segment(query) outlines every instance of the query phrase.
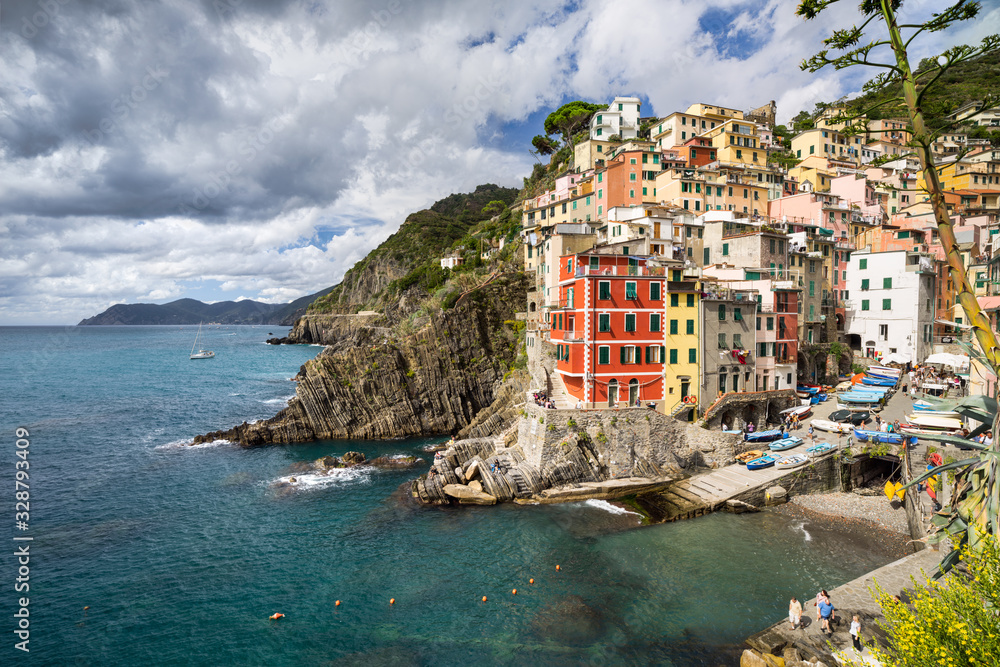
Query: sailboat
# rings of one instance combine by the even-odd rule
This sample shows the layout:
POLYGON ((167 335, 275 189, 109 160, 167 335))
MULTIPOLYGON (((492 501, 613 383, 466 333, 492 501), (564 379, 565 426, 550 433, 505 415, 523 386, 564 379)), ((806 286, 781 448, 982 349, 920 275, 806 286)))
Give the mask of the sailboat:
POLYGON ((209 350, 199 349, 197 353, 194 351, 197 346, 201 331, 201 323, 200 323, 196 338, 191 350, 190 359, 205 359, 214 358, 215 354, 214 352, 209 350))

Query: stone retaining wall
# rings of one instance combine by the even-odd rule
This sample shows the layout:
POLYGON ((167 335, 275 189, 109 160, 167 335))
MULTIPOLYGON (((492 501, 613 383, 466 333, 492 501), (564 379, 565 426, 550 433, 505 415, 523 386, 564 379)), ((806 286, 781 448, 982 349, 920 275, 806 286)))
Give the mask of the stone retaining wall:
POLYGON ((727 393, 707 409, 701 421, 710 429, 721 428, 722 422, 728 419, 728 426, 741 429, 748 419, 760 430, 765 428, 769 404, 771 409, 771 414, 775 415, 782 410, 799 405, 799 400, 793 389, 785 389, 755 392, 727 393))
MULTIPOLYGON (((820 459, 802 468, 792 471, 774 482, 786 490, 788 497, 837 491, 841 489, 840 472, 840 462, 838 456, 832 455, 820 459)), ((759 507, 765 505, 766 488, 756 488, 743 494, 737 495, 734 499, 759 507)))

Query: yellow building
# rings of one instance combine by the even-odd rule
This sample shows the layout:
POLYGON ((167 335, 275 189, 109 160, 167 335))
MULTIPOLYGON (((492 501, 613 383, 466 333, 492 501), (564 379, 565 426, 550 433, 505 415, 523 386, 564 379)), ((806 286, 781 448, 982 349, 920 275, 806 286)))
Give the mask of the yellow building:
POLYGON ((574 170, 578 172, 582 172, 594 169, 599 160, 606 160, 612 143, 607 141, 602 141, 588 138, 575 146, 574 151, 574 170))
POLYGON ((719 161, 724 164, 756 165, 764 168, 767 163, 767 151, 761 144, 756 125, 750 122, 736 119, 727 121, 706 132, 704 136, 711 139, 719 161))
MULTIPOLYGON (((682 269, 669 268, 666 293, 668 297, 664 330, 664 341, 666 360, 664 367, 665 411, 668 415, 683 405, 682 397, 693 395, 701 384, 700 371, 700 333, 702 329, 702 317, 700 305, 701 286, 696 279, 685 280, 682 269)), ((693 419, 694 411, 690 410, 688 419, 693 419)))
POLYGON ((805 160, 811 156, 818 156, 830 159, 837 159, 857 164, 860 160, 862 141, 861 135, 849 136, 835 129, 816 128, 799 133, 792 140, 792 151, 796 158, 805 160))

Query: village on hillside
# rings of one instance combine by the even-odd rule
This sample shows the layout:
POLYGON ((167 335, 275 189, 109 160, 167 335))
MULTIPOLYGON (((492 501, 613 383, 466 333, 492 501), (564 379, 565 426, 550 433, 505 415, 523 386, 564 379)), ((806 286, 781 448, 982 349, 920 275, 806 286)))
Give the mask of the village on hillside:
MULTIPOLYGON (((910 155, 905 119, 846 124, 842 107, 828 107, 798 134, 777 135, 775 102, 747 111, 700 103, 662 118, 642 117, 639 97, 618 97, 590 117, 589 134, 573 145, 571 159, 560 164, 553 187, 522 202, 523 268, 537 278, 526 307, 528 358, 550 406, 598 408, 641 405, 692 422, 726 396, 730 429, 770 416, 739 409, 740 394, 794 390, 797 385, 832 383, 868 364, 894 360, 914 367, 936 352, 962 353, 959 343, 967 330, 916 159, 910 155)), ((994 324, 1000 307, 1000 219, 1000 150, 960 132, 950 132, 935 142, 938 169, 961 251, 979 302, 994 324)), ((1000 109, 970 104, 956 110, 950 120, 967 127, 1000 125, 1000 109)), ((992 393, 995 377, 973 363, 968 380, 971 393, 992 393)))

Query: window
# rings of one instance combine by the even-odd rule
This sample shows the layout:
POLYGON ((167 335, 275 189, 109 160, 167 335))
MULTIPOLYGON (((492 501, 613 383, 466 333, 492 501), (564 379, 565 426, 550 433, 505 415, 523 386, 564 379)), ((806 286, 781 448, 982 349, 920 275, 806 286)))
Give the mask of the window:
POLYGON ((598 296, 599 300, 611 300, 610 287, 610 281, 599 281, 599 294, 598 296))
MULTIPOLYGON (((670 335, 678 335, 678 320, 672 318, 669 325, 669 331, 670 335)), ((651 319, 654 317, 660 317, 657 315, 651 315, 651 319)), ((657 331, 660 329, 652 329, 651 327, 651 331, 657 331)))
POLYGON ((742 321, 742 311, 740 307, 733 307, 733 317, 734 321, 742 321))
POLYGON ((815 281, 810 281, 809 284, 809 296, 814 298, 815 294, 815 281))
POLYGON ((599 346, 598 351, 598 365, 606 365, 610 363, 610 346, 599 346))
MULTIPOLYGON (((633 300, 637 300, 637 288, 636 290, 637 283, 633 281, 626 281, 626 299, 633 300)), ((624 253, 627 254, 627 251, 624 253)))
POLYGON ((686 334, 691 335, 695 334, 695 324, 694 320, 690 319, 686 321, 686 334))
POLYGON ((672 364, 676 364, 677 362, 678 355, 677 354, 677 349, 671 349, 669 355, 669 363, 672 364))
POLYGON ((697 352, 696 348, 689 348, 688 363, 692 364, 697 363, 697 352))
POLYGON ((887 341, 888 339, 888 324, 879 324, 879 336, 882 340, 887 341))
POLYGON ((694 307, 695 303, 695 297, 693 294, 690 294, 686 295, 686 303, 687 307, 694 307))
POLYGON ((892 289, 892 278, 890 277, 885 277, 883 280, 883 288, 886 289, 892 289))
POLYGON ((869 288, 869 279, 862 279, 861 284, 861 289, 864 290, 868 290, 869 288))
POLYGON ((659 332, 661 329, 661 314, 652 313, 650 314, 649 327, 650 332, 659 332))
POLYGON ((722 255, 724 256, 728 256, 729 254, 729 244, 727 243, 723 243, 722 250, 722 255))
POLYGON ((636 315, 633 313, 626 313, 625 316, 625 332, 636 332, 636 315))
POLYGON ((863 311, 867 311, 870 309, 869 306, 869 300, 862 300, 861 305, 861 310, 863 311))
POLYGON ((859 262, 859 269, 862 270, 866 270, 867 268, 867 259, 860 259, 859 262))
POLYGON ((710 248, 704 248, 703 251, 703 264, 707 266, 708 265, 710 264, 710 248))
POLYGON ((654 345, 652 346, 647 346, 645 349, 646 363, 661 363, 664 361, 663 346, 654 345))
POLYGON ((718 335, 718 349, 728 349, 726 338, 726 333, 720 332, 718 335))
POLYGON ((673 307, 678 307, 679 305, 679 295, 675 294, 671 294, 670 297, 670 306, 673 307))
POLYGON ((726 385, 727 375, 722 371, 720 371, 719 376, 719 391, 722 393, 726 393, 726 385))
POLYGON ((661 284, 657 282, 651 282, 650 285, 650 297, 649 297, 651 301, 657 301, 661 299, 661 284))
POLYGON ((603 313, 598 315, 598 325, 599 323, 598 332, 611 332, 610 319, 610 314, 603 313))
POLYGON ((720 321, 724 321, 726 318, 726 308, 725 304, 720 304, 718 308, 718 316, 720 321))
POLYGON ((741 334, 733 334, 733 339, 732 344, 734 349, 742 349, 741 334))
POLYGON ((774 318, 772 317, 767 317, 766 320, 766 330, 770 331, 774 329, 774 318))
POLYGON ((891 310, 891 299, 883 299, 882 307, 882 311, 891 310))
POLYGON ((756 319, 756 330, 761 330, 761 319, 762 318, 758 317, 756 319))
POLYGON ((623 364, 632 364, 640 362, 636 353, 636 347, 631 345, 625 345, 620 348, 620 362, 623 364))

